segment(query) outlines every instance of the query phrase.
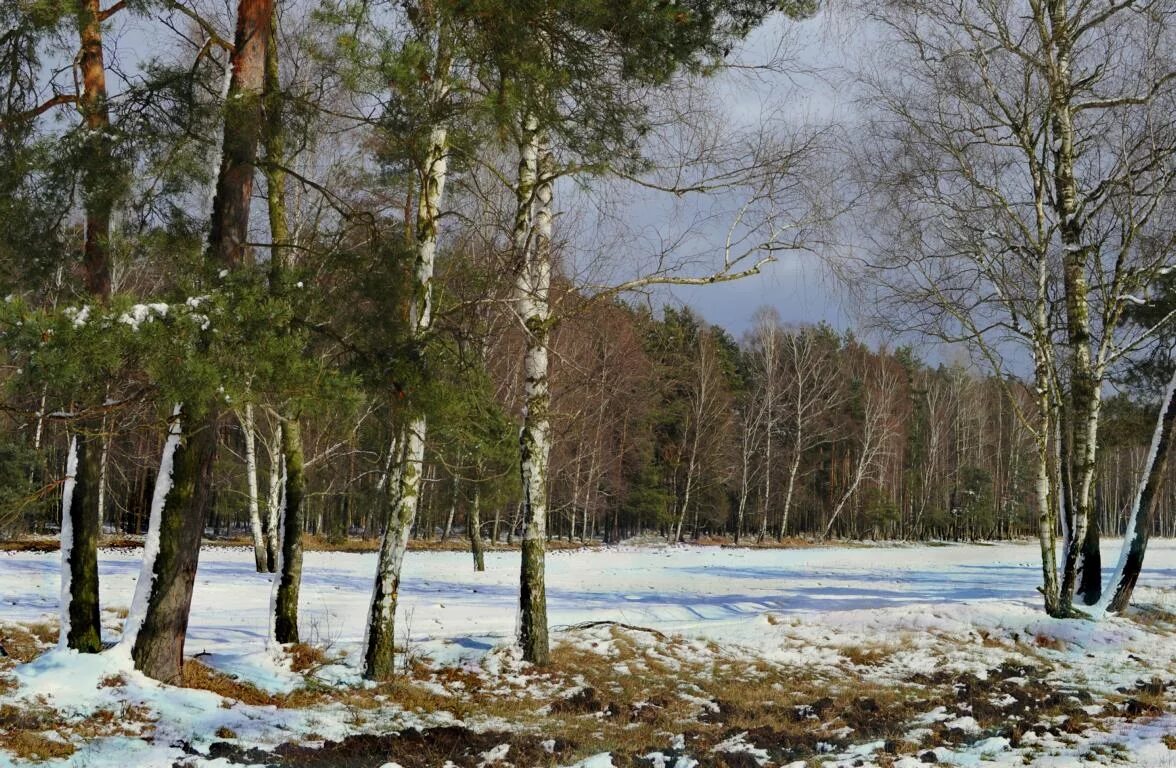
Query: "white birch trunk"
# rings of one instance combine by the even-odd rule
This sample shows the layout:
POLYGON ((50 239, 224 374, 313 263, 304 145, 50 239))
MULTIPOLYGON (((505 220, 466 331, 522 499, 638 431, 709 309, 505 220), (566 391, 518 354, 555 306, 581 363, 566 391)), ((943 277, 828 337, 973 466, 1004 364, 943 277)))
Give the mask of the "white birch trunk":
POLYGON ((101 446, 100 457, 98 496, 97 504, 98 508, 98 534, 100 539, 104 531, 105 523, 106 491, 108 472, 110 437, 106 429, 108 416, 104 416, 101 423, 101 429, 100 442, 101 446))
MULTIPOLYGON (((389 517, 381 543, 364 644, 364 674, 370 678, 383 679, 393 674, 394 624, 401 571, 420 496, 427 424, 424 416, 414 416, 403 434, 404 460, 391 476, 389 517)), ((414 339, 421 340, 431 328, 433 278, 441 205, 448 168, 448 134, 445 127, 436 124, 430 132, 416 222, 416 255, 413 298, 410 307, 410 322, 414 339)), ((445 98, 450 65, 442 41, 438 41, 438 61, 433 97, 438 103, 445 98)))
POLYGON ((256 569, 259 573, 268 571, 267 544, 260 513, 257 468, 256 435, 253 406, 251 403, 245 405, 241 420, 241 425, 244 433, 248 499, 248 510, 252 537, 254 546, 255 564, 256 569))
POLYGON ((70 607, 72 600, 72 561, 74 542, 73 522, 71 511, 78 466, 77 438, 72 436, 69 446, 65 478, 62 487, 62 514, 60 530, 60 543, 61 567, 59 648, 64 649, 68 646, 68 639, 71 627, 70 618, 70 607))
POLYGON ((549 294, 551 275, 551 249, 553 181, 550 176, 552 157, 534 117, 527 117, 523 126, 526 139, 521 143, 514 241, 515 252, 523 259, 516 286, 516 309, 526 331, 526 349, 524 359, 524 401, 523 424, 520 434, 520 467, 522 484, 524 529, 521 561, 519 638, 525 661, 545 665, 549 656, 544 569, 547 511, 547 475, 550 447, 548 342, 550 330, 549 294), (530 242, 532 219, 534 227, 534 243, 530 242))
POLYGON ((159 551, 161 518, 166 499, 172 488, 173 459, 182 434, 182 425, 180 421, 181 405, 176 403, 168 431, 168 435, 164 445, 151 503, 147 533, 145 538, 143 558, 130 609, 124 624, 123 634, 114 649, 117 654, 129 660, 140 630, 145 619, 154 579, 155 561, 159 551))
POLYGON ((269 461, 269 473, 267 490, 266 527, 265 545, 266 549, 266 567, 271 572, 276 572, 276 566, 280 544, 280 507, 281 495, 284 485, 283 463, 281 448, 283 426, 279 423, 275 429, 272 444, 266 445, 269 461))

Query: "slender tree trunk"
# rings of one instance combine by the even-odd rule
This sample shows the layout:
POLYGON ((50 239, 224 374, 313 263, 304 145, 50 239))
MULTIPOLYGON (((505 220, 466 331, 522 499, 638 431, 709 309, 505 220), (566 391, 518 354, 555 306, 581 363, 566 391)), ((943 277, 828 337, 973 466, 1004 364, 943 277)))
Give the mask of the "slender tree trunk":
POLYGON ((111 268, 109 248, 110 223, 118 184, 111 184, 112 164, 112 144, 105 73, 101 9, 99 0, 78 0, 78 23, 81 45, 78 63, 81 74, 82 88, 79 104, 85 123, 93 162, 83 174, 85 220, 85 239, 83 255, 83 270, 87 290, 92 296, 105 298, 111 294, 111 268))
POLYGON ((1086 542, 1091 513, 1093 486, 1097 455, 1097 436, 1101 396, 1100 377, 1091 360, 1091 333, 1086 269, 1093 251, 1083 243, 1082 223, 1078 210, 1078 188, 1075 176, 1076 152, 1072 109, 1071 58, 1071 22, 1065 0, 1050 0, 1048 5, 1052 60, 1050 89, 1053 136, 1054 207, 1058 218, 1063 251, 1063 275, 1067 338, 1070 356, 1070 387, 1068 407, 1071 441, 1068 466, 1070 486, 1064 518, 1068 524, 1058 608, 1063 614, 1070 612, 1077 583, 1078 562, 1086 542))
POLYGON ((268 568, 267 549, 260 511, 257 470, 256 438, 253 405, 250 403, 245 405, 240 421, 244 435, 247 484, 248 492, 248 510, 252 537, 254 546, 255 564, 258 573, 266 572, 268 568))
MULTIPOLYGON (((91 163, 86 168, 82 178, 85 218, 85 239, 83 249, 83 272, 86 289, 93 300, 106 304, 111 294, 109 231, 117 184, 111 184, 112 167, 111 136, 105 76, 101 8, 98 0, 78 0, 77 22, 81 48, 78 60, 82 84, 79 103, 85 125, 91 163)), ((63 639, 68 647, 84 652, 101 651, 97 550, 100 533, 103 475, 101 430, 92 423, 81 424, 82 435, 71 443, 71 461, 76 462, 75 477, 71 477, 69 499, 63 502, 62 539, 68 523, 71 541, 62 547, 62 569, 64 614, 63 639)), ((38 422, 38 443, 41 426, 38 422)))
POLYGON ((423 420, 413 420, 398 442, 404 452, 390 480, 389 488, 387 520, 379 554, 377 576, 374 588, 365 639, 364 674, 368 679, 388 679, 394 672, 394 623, 402 566, 417 507, 424 450, 423 420))
POLYGON ((458 478, 454 475, 450 503, 445 526, 442 536, 442 542, 447 541, 451 535, 459 497, 459 483, 458 478))
POLYGON ((766 431, 765 436, 764 481, 763 497, 760 502, 762 507, 761 527, 757 539, 757 543, 762 543, 767 535, 770 506, 772 465, 772 433, 774 424, 773 413, 774 392, 769 390, 768 394, 766 431))
POLYGON ((281 532, 281 571, 274 576, 278 581, 274 610, 274 640, 279 643, 299 643, 298 618, 298 603, 303 560, 302 537, 304 525, 304 508, 305 484, 303 450, 299 420, 295 417, 285 422, 282 434, 282 452, 285 471, 285 480, 281 532))
POLYGON ((484 552, 481 529, 480 508, 480 466, 479 469, 479 477, 475 478, 472 503, 468 518, 467 527, 475 571, 481 572, 485 571, 484 552))
POLYGON ((99 438, 101 442, 101 447, 98 474, 97 504, 98 530, 100 541, 105 525, 105 510, 110 447, 110 436, 107 430, 108 417, 104 416, 102 420, 99 438))
POLYGON ((802 443, 799 436, 794 446, 794 453, 790 467, 782 511, 782 517, 779 536, 781 542, 786 535, 788 520, 801 458, 802 443))
POLYGON ((276 572, 278 555, 280 544, 280 530, 281 496, 284 480, 281 444, 283 427, 279 422, 272 439, 274 443, 266 446, 269 457, 269 474, 267 490, 266 530, 266 571, 272 573, 276 572))
POLYGON ((1153 522, 1167 477, 1167 466, 1176 420, 1176 373, 1174 373, 1168 386, 1158 421, 1153 433, 1152 445, 1145 463, 1128 522, 1123 548, 1115 570, 1109 583, 1107 593, 1103 598, 1106 610, 1120 612, 1128 606, 1141 571, 1153 522))
POLYGON ((525 661, 544 666, 549 659, 545 582, 545 555, 547 508, 547 472, 550 447, 548 345, 550 329, 549 291, 551 276, 551 245, 553 180, 550 176, 553 158, 534 117, 526 117, 523 127, 524 138, 521 144, 514 239, 515 252, 523 259, 516 287, 517 310, 526 332, 526 349, 524 361, 524 407, 523 426, 520 432, 520 465, 523 495, 522 511, 525 527, 523 536, 520 578, 520 623, 519 640, 525 661), (532 220, 534 225, 534 242, 530 243, 532 220))
MULTIPOLYGON (((399 443, 404 452, 401 463, 390 479, 388 516, 379 554, 366 632, 364 655, 364 675, 370 679, 388 679, 394 672, 394 624, 402 566, 420 498, 427 424, 423 415, 412 416, 400 436, 399 443)), ((424 162, 416 221, 416 251, 413 293, 410 308, 410 323, 415 341, 422 341, 431 329, 433 278, 441 203, 448 170, 448 131, 443 125, 437 124, 431 129, 424 162)), ((445 98, 451 63, 443 31, 438 33, 436 69, 434 73, 432 99, 438 103, 445 98)))

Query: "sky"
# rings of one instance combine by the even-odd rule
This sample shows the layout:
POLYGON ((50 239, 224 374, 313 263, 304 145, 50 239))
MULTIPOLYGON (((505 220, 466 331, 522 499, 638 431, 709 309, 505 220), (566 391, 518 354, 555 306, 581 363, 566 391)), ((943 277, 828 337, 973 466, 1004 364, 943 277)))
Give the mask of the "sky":
MULTIPOLYGON (((855 44, 860 32, 847 17, 821 13, 810 19, 795 22, 778 15, 754 32, 732 61, 743 66, 772 65, 753 73, 742 69, 718 76, 712 87, 734 129, 738 126, 753 127, 767 119, 780 124, 779 129, 815 129, 844 122, 853 112, 848 74, 852 58, 859 58, 866 49, 855 44)), ((854 300, 827 265, 838 255, 828 246, 814 246, 812 250, 784 251, 759 274, 733 282, 702 287, 675 287, 667 291, 669 300, 691 306, 711 322, 723 326, 737 337, 750 328, 755 310, 765 306, 774 308, 786 324, 812 324, 825 322, 841 330, 862 330, 854 300)))
MULTIPOLYGON (((813 19, 795 22, 777 16, 755 31, 730 60, 740 67, 717 76, 706 86, 733 133, 758 126, 766 119, 774 120, 782 131, 803 125, 809 128, 840 119, 848 107, 844 84, 844 52, 849 49, 839 22, 821 13, 813 19)), ((753 313, 761 306, 775 307, 786 324, 826 322, 841 330, 858 325, 853 304, 825 264, 828 252, 780 251, 777 263, 768 264, 760 274, 734 282, 701 287, 654 288, 651 301, 690 305, 711 322, 719 324, 738 337, 750 326, 753 313)), ((641 265, 668 240, 678 240, 687 274, 705 274, 714 270, 706 264, 719 251, 740 199, 691 199, 667 202, 665 194, 628 191, 610 214, 612 224, 621 230, 603 233, 599 222, 570 234, 582 252, 607 249, 626 253, 625 261, 641 265)), ((161 29, 157 18, 137 18, 125 13, 114 16, 107 34, 107 66, 133 77, 144 60, 166 53, 160 46, 174 39, 173 33, 161 29)), ((195 0, 209 18, 228 17, 233 5, 222 0, 195 0)), ((622 270, 609 276, 614 280, 631 278, 622 270)), ((112 91, 119 90, 119 76, 109 78, 112 91)), ((172 20, 184 29, 184 21, 172 14, 172 20)))

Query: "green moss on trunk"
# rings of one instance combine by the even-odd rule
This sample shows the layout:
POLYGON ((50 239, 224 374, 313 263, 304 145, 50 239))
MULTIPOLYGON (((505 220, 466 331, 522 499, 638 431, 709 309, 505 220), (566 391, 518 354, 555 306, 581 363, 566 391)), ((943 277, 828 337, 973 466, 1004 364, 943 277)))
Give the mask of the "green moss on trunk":
POLYGON ((301 538, 303 529, 305 482, 300 424, 296 416, 285 420, 282 435, 282 449, 286 470, 285 493, 285 509, 281 533, 282 571, 278 576, 280 580, 275 607, 275 639, 280 643, 299 643, 298 620, 298 607, 303 555, 301 538))
POLYGON ((217 414, 211 414, 177 446, 173 460, 172 485, 161 514, 159 551, 154 564, 152 587, 144 620, 132 651, 135 667, 147 675, 162 682, 175 683, 181 679, 184 644, 204 524, 211 501, 211 480, 217 445, 217 414))

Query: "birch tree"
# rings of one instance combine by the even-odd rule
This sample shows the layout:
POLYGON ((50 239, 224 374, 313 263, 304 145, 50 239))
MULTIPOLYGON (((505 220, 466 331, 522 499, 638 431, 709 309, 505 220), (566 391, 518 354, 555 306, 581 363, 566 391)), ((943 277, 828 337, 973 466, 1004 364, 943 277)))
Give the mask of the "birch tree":
MULTIPOLYGON (((452 84, 453 56, 450 23, 431 3, 409 8, 416 42, 427 54, 420 73, 425 86, 423 113, 427 125, 422 150, 416 159, 419 184, 414 232, 415 261, 413 270, 408 322, 411 340, 419 345, 424 343, 432 325, 433 277, 439 233, 442 200, 448 172, 449 134, 445 111, 452 84)), ((421 412, 407 414, 397 427, 398 465, 388 486, 388 515, 381 544, 366 631, 364 654, 364 675, 371 679, 385 679, 393 673, 394 632, 402 565, 420 497, 427 427, 427 418, 421 412)))
POLYGON ((1155 331, 1124 332, 1123 311, 1157 277, 1173 234, 1159 213, 1174 181, 1169 160, 1175 147, 1171 120, 1170 10, 1166 2, 1129 2, 1103 7, 1063 0, 1033 0, 1025 11, 1016 2, 966 2, 890 4, 872 15, 899 52, 890 71, 865 76, 866 91, 886 121, 874 124, 883 139, 873 186, 880 204, 895 206, 881 217, 902 228, 885 227, 888 244, 872 237, 876 259, 869 270, 896 307, 919 308, 906 327, 972 345, 978 360, 1000 375, 1011 372, 1019 353, 1032 359, 1033 409, 1016 414, 1036 443, 1037 500, 1046 610, 1053 615, 1072 616, 1079 560, 1090 519, 1102 388, 1113 365, 1155 331), (1063 532, 1061 567, 1054 566, 1059 523, 1063 532))
POLYGON ((839 408, 843 399, 843 391, 836 373, 836 361, 827 348, 828 337, 818 329, 805 328, 785 335, 783 339, 783 366, 786 373, 781 407, 789 447, 788 470, 782 506, 778 539, 782 540, 786 536, 789 517, 804 456, 828 441, 823 424, 829 414, 839 408))

